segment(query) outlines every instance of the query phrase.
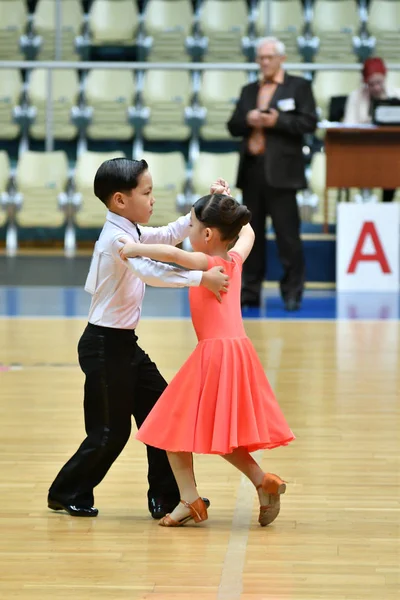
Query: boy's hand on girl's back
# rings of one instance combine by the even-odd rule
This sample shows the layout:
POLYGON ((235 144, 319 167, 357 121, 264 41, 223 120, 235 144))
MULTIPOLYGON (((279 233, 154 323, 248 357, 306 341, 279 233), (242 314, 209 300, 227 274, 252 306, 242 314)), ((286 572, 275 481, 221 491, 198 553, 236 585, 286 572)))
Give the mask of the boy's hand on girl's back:
POLYGON ((221 293, 225 293, 228 291, 229 283, 229 278, 223 271, 223 266, 216 266, 203 273, 201 284, 212 292, 216 296, 218 301, 222 303, 221 293))

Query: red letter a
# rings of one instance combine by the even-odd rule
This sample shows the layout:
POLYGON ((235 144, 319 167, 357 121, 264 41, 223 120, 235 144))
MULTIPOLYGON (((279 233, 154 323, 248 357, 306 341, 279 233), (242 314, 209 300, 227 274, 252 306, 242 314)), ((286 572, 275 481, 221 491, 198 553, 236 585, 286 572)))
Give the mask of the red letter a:
POLYGON ((378 261, 382 270, 385 274, 391 273, 389 265, 379 238, 375 226, 373 222, 365 222, 360 233, 352 259, 348 268, 347 273, 353 273, 355 272, 359 262, 371 262, 378 261), (364 254, 362 250, 368 234, 370 236, 374 246, 375 252, 371 254, 364 254))

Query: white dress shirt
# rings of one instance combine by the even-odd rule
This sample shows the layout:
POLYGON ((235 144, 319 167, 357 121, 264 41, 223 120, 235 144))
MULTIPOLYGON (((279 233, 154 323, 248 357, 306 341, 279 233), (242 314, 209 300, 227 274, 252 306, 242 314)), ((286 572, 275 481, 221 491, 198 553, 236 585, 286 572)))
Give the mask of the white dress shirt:
POLYGON ((118 240, 123 237, 130 241, 153 244, 162 244, 177 245, 188 236, 190 220, 189 214, 163 227, 140 227, 140 240, 136 225, 123 217, 108 211, 105 224, 98 240, 95 245, 93 256, 85 286, 85 290, 92 295, 89 317, 89 323, 106 327, 122 329, 135 329, 139 321, 146 283, 153 286, 164 287, 183 287, 200 285, 203 271, 187 271, 142 257, 130 258, 125 262, 119 255, 119 250, 124 244, 118 240))

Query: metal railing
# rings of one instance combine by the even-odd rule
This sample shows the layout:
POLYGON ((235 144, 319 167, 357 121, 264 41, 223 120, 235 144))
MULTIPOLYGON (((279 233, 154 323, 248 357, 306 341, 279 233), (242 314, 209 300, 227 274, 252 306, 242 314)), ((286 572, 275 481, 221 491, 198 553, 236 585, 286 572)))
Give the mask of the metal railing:
MULTIPOLYGON (((206 70, 237 71, 258 73, 259 69, 258 63, 195 63, 191 62, 173 63, 139 62, 102 62, 48 61, 0 61, 0 78, 2 69, 11 69, 29 71, 36 69, 43 69, 47 70, 46 86, 47 90, 46 101, 46 130, 45 147, 46 151, 52 151, 54 147, 52 85, 53 79, 52 75, 54 70, 78 70, 83 72, 93 70, 129 70, 136 73, 152 70, 175 71, 184 71, 199 73, 206 70)), ((345 63, 324 64, 318 63, 286 63, 285 68, 288 72, 293 71, 309 73, 324 71, 340 71, 361 72, 362 65, 355 63, 351 64, 345 63)), ((70 252, 75 253, 75 235, 68 235, 72 232, 71 227, 67 230, 65 248, 70 252)), ((13 229, 9 228, 7 239, 7 249, 12 254, 18 248, 13 236, 13 229)), ((400 63, 390 63, 386 65, 389 71, 400 71, 400 63)), ((324 231, 327 232, 326 207, 327 200, 325 196, 325 222, 324 231)), ((319 125, 325 127, 324 122, 319 125)))
MULTIPOLYGON (((73 69, 86 70, 95 69, 124 70, 129 69, 137 71, 144 71, 153 69, 174 71, 175 70, 200 71, 209 70, 252 71, 260 69, 257 63, 242 62, 229 63, 185 62, 122 62, 118 61, 114 62, 88 61, 0 61, 0 69, 31 69, 35 68, 54 69, 73 69)), ((362 65, 359 63, 308 63, 300 62, 298 63, 285 63, 285 69, 290 70, 313 71, 361 71, 362 65)), ((400 63, 386 63, 387 70, 400 70, 400 63)))
MULTIPOLYGON (((195 63, 191 62, 183 63, 133 62, 93 62, 83 61, 79 62, 69 61, 0 61, 0 77, 2 69, 17 69, 22 70, 43 69, 48 70, 47 83, 46 110, 46 152, 54 149, 54 141, 52 129, 53 117, 52 92, 52 71, 57 70, 68 70, 72 69, 84 71, 95 70, 130 70, 134 72, 141 72, 151 70, 178 71, 201 72, 205 70, 211 70, 257 72, 259 68, 258 63, 195 63)), ((312 73, 322 71, 340 71, 361 72, 362 65, 357 63, 352 64, 344 63, 327 64, 323 63, 285 63, 285 70, 312 73)), ((393 71, 400 71, 400 63, 388 63, 387 69, 393 71)))

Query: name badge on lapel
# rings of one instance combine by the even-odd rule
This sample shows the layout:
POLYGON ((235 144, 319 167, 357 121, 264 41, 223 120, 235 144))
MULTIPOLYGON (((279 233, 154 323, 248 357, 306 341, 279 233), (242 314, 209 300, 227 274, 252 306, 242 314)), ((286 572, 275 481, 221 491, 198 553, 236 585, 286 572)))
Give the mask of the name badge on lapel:
POLYGON ((285 112, 294 111, 296 106, 295 107, 295 102, 294 98, 285 98, 287 99, 282 99, 277 102, 277 106, 280 111, 285 112))

